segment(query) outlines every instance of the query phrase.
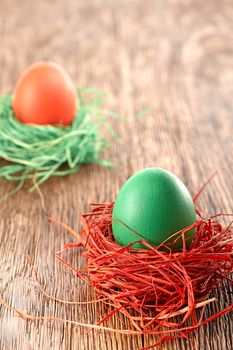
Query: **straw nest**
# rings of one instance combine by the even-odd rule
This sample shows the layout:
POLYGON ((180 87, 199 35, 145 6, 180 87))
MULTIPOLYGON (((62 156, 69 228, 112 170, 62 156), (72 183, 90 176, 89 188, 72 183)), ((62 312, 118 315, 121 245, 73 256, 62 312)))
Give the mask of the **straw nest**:
POLYGON ((106 119, 107 112, 102 107, 106 97, 104 92, 88 88, 81 88, 77 90, 78 107, 77 113, 71 126, 66 127, 58 126, 52 126, 30 125, 19 122, 15 117, 12 110, 12 96, 6 96, 0 98, 0 158, 8 163, 0 166, 0 177, 4 178, 11 181, 19 181, 21 186, 28 179, 32 179, 34 183, 30 190, 32 190, 48 179, 51 176, 62 176, 77 172, 81 164, 93 163, 108 166, 112 163, 100 159, 100 154, 103 149, 108 146, 108 141, 100 134, 100 128, 108 126, 106 119))
MULTIPOLYGON (((233 303, 212 315, 208 316, 204 313, 207 304, 217 301, 215 297, 219 284, 224 281, 233 282, 229 276, 233 271, 233 238, 231 226, 225 228, 217 221, 220 214, 212 217, 198 219, 192 227, 196 230, 190 249, 186 251, 184 239, 181 251, 173 251, 164 243, 158 247, 152 247, 147 242, 140 240, 149 249, 132 249, 131 245, 124 247, 118 245, 114 240, 111 227, 113 203, 109 204, 93 204, 94 208, 89 214, 82 215, 83 230, 78 235, 70 227, 64 226, 77 238, 77 242, 68 244, 57 255, 57 259, 74 271, 78 277, 86 280, 94 289, 97 297, 105 303, 109 312, 98 322, 99 326, 112 316, 120 313, 125 315, 129 320, 133 328, 126 333, 137 334, 155 334, 159 336, 158 342, 151 347, 173 338, 182 337, 187 338, 188 334, 202 325, 233 309, 233 303), (72 266, 62 258, 62 252, 75 247, 80 247, 84 249, 82 254, 86 262, 86 268, 80 270, 72 266), (199 307, 200 313, 194 312, 199 307), (178 319, 172 317, 180 315, 178 319)), ((184 230, 175 235, 184 237, 184 230)), ((119 333, 124 332, 122 328, 119 333)))

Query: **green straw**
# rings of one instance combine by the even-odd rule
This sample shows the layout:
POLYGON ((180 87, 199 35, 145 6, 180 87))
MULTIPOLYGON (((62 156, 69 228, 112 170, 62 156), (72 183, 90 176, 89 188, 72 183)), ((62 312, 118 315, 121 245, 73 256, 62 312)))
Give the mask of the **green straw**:
POLYGON ((71 126, 66 127, 47 125, 46 126, 25 124, 17 121, 12 110, 12 97, 8 96, 0 97, 0 158, 6 160, 9 164, 0 166, 0 177, 10 181, 19 181, 21 186, 27 179, 31 179, 35 182, 29 191, 33 190, 52 176, 64 176, 70 174, 77 173, 81 164, 87 164, 92 163, 104 166, 114 166, 110 162, 100 159, 100 154, 103 149, 109 146, 107 139, 102 136, 100 132, 100 127, 105 126, 109 129, 109 125, 106 119, 107 112, 102 107, 106 99, 105 92, 88 88, 81 88, 77 90, 78 106, 77 113, 71 126))

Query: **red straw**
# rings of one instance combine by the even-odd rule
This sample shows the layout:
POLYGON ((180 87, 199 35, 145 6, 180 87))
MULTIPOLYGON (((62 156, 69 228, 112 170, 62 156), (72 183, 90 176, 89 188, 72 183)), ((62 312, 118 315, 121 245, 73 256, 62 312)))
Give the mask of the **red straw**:
MULTIPOLYGON (((233 237, 231 225, 225 228, 217 221, 217 217, 225 214, 220 214, 207 218, 202 218, 193 225, 174 235, 174 242, 178 237, 183 237, 183 249, 174 252, 165 242, 158 247, 152 247, 143 240, 138 240, 149 248, 147 249, 132 249, 132 244, 126 247, 122 247, 115 242, 112 233, 112 213, 113 203, 107 204, 93 203, 93 210, 89 213, 82 216, 83 228, 79 235, 69 228, 68 229, 77 239, 77 243, 66 244, 65 249, 55 255, 59 260, 69 268, 76 272, 77 277, 88 280, 90 285, 94 287, 97 297, 107 299, 113 308, 97 323, 98 327, 114 315, 121 313, 129 319, 133 328, 140 334, 155 334, 160 337, 157 343, 144 349, 151 348, 171 339, 180 338, 187 338, 190 333, 206 323, 211 321, 233 310, 233 303, 205 319, 204 312, 207 304, 217 301, 213 294, 216 287, 225 280, 233 284, 233 280, 229 276, 233 271, 233 237), (80 270, 72 266, 60 257, 63 251, 80 247, 85 248, 82 254, 86 261, 86 270, 80 270), (189 251, 185 247, 184 232, 192 228, 196 228, 194 238, 189 251), (199 317, 195 311, 197 307, 201 309, 199 317), (173 317, 178 315, 182 316, 178 319, 173 317)), ((59 223, 63 225, 67 229, 65 224, 59 223)))

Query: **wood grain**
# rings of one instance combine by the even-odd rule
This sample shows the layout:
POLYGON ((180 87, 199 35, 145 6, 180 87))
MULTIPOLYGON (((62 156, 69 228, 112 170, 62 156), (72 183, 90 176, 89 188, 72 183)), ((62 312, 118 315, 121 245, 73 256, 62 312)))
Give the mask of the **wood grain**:
MULTIPOLYGON (((109 93, 109 103, 108 107, 128 116, 127 122, 111 121, 121 138, 104 154, 108 159, 116 163, 117 167, 111 170, 95 166, 84 166, 78 175, 62 178, 53 178, 41 187, 48 214, 67 223, 77 231, 80 227, 80 214, 89 210, 88 203, 92 201, 111 201, 128 176, 138 169, 149 166, 159 166, 167 168, 182 179, 193 193, 198 190, 200 186, 216 169, 219 173, 201 197, 201 207, 209 213, 222 212, 233 212, 233 114, 233 1, 203 0, 169 0, 86 1, 76 0, 32 1, 0 0, 0 94, 11 92, 19 74, 30 64, 39 59, 55 60, 66 68, 77 84, 105 88, 109 93), (151 107, 148 115, 136 122, 132 115, 145 106, 151 107)), ((47 299, 41 295, 32 276, 31 268, 26 259, 27 254, 32 257, 47 292, 67 300, 92 299, 92 290, 78 280, 54 259, 54 253, 72 238, 63 230, 47 222, 37 191, 29 194, 25 188, 6 202, 1 203, 0 230, 0 296, 19 309, 39 315, 53 315, 90 323, 96 322, 102 308, 98 305, 65 306, 47 299)), ((56 322, 28 322, 18 319, 10 311, 0 308, 0 350, 29 350, 47 349, 114 350, 138 349, 156 342, 154 337, 131 337, 86 330, 56 322)), ((232 313, 204 327, 192 336, 198 350, 231 350, 233 346, 233 330, 232 313)), ((192 349, 189 343, 179 340, 164 345, 161 349, 192 349)), ((220 308, 232 301, 232 289, 226 287, 225 294, 218 295, 220 308)), ((15 186, 0 180, 0 197, 15 186)), ((82 265, 82 258, 74 251, 68 255, 74 264, 82 265)), ((122 320, 114 319, 107 324, 120 327, 122 320)), ((209 305, 206 315, 214 311, 219 306, 209 305)))

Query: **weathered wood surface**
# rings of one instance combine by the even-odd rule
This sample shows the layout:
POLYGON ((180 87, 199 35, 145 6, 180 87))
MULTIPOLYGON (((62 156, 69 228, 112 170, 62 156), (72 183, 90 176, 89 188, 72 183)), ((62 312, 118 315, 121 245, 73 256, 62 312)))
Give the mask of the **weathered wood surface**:
MULTIPOLYGON (((208 0, 188 1, 132 1, 93 1, 70 0, 44 1, 32 1, 0 0, 0 94, 11 92, 19 74, 30 64, 39 59, 55 60, 66 68, 77 84, 104 88, 110 93, 109 108, 130 116, 145 106, 150 106, 151 112, 136 123, 131 116, 127 123, 113 122, 121 137, 104 155, 118 165, 114 170, 85 165, 76 176, 51 179, 41 187, 48 214, 80 230, 80 214, 89 210, 88 203, 92 201, 111 201, 127 177, 138 169, 149 166, 162 166, 174 172, 188 185, 193 194, 216 169, 220 172, 201 196, 202 207, 210 213, 233 211, 233 114, 233 1, 208 0)), ((0 295, 17 308, 40 315, 53 315, 90 323, 97 322, 99 311, 99 305, 65 306, 47 299, 41 295, 32 276, 32 272, 26 256, 30 255, 37 267, 47 292, 66 300, 92 299, 92 290, 81 283, 68 271, 55 261, 53 254, 71 239, 65 231, 53 225, 49 224, 41 206, 41 201, 37 192, 30 194, 24 189, 1 205, 0 226, 0 295)), ((85 330, 55 322, 28 322, 18 319, 10 311, 0 308, 0 350, 48 349, 113 350, 137 349, 155 342, 155 337, 131 337, 85 330)), ((231 350, 233 346, 233 330, 232 313, 200 329, 193 337, 198 350, 231 350)), ((184 341, 172 341, 160 349, 190 349, 190 345, 184 341)), ((232 299, 232 290, 226 287, 226 294, 218 295, 221 308, 232 299)), ((12 189, 14 185, 1 181, 0 196, 12 189)), ((76 264, 82 264, 82 260, 75 250, 69 257, 76 264)), ((109 321, 109 325, 119 325, 118 319, 109 321)), ((218 307, 213 305, 208 308, 207 315, 218 307)))

